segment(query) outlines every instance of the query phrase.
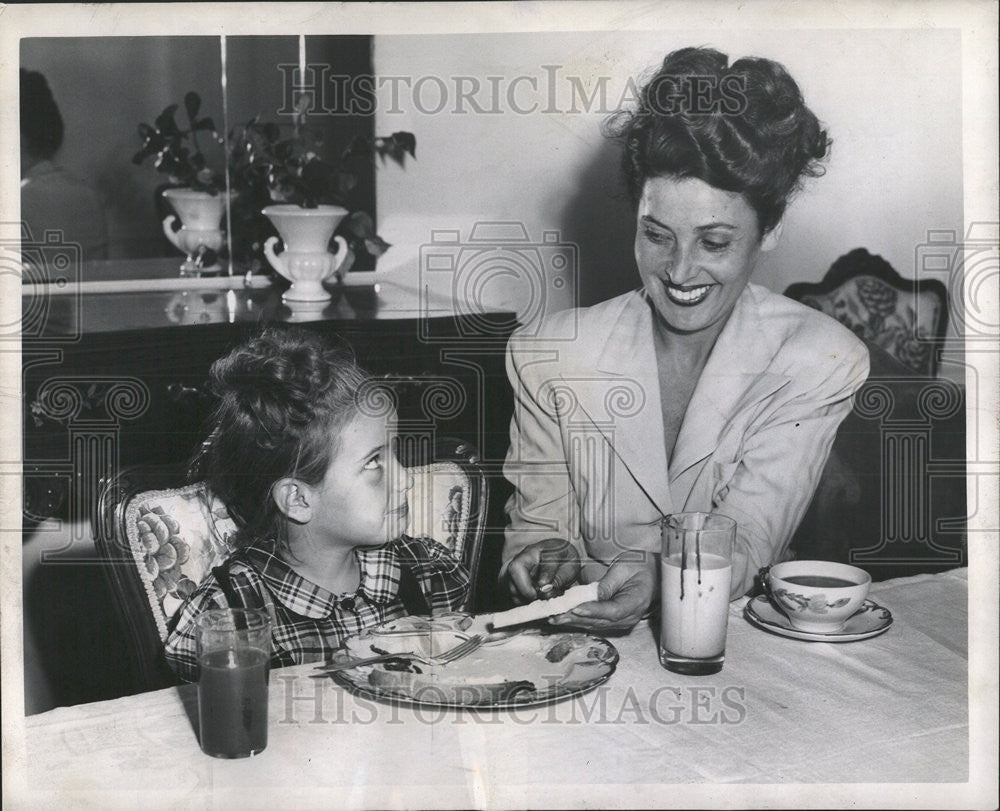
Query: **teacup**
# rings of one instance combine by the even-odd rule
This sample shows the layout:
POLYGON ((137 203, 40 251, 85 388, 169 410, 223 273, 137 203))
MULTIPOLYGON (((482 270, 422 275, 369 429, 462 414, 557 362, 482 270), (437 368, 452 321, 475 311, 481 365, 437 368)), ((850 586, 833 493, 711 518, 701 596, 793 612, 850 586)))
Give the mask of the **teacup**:
POLYGON ((784 612, 795 629, 807 632, 829 633, 839 631, 848 619, 859 610, 868 593, 872 578, 866 571, 850 565, 826 561, 795 560, 776 564, 764 575, 764 584, 772 599, 784 612))

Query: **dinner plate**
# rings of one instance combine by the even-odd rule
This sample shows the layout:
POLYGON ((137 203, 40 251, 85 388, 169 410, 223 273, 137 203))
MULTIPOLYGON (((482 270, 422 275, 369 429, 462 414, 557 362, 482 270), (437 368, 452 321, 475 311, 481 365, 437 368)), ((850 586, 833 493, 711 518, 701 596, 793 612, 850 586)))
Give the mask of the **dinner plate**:
POLYGON ((885 632, 894 622, 890 611, 871 600, 865 600, 859 610, 848 619, 842 628, 837 631, 827 633, 809 632, 795 629, 785 615, 772 605, 765 595, 760 595, 749 601, 744 611, 746 619, 757 627, 784 637, 807 641, 834 642, 852 642, 870 638, 885 632))
MULTIPOLYGON (((341 670, 330 674, 335 681, 357 695, 391 703, 430 708, 486 709, 531 707, 568 699, 592 690, 609 679, 616 669, 619 653, 608 640, 586 633, 565 633, 528 629, 489 637, 477 650, 447 665, 429 665, 403 659, 341 670)), ((348 639, 333 661, 397 652, 439 653, 468 637, 461 626, 467 624, 468 615, 449 615, 443 618, 409 617, 394 621, 363 634, 348 639)))

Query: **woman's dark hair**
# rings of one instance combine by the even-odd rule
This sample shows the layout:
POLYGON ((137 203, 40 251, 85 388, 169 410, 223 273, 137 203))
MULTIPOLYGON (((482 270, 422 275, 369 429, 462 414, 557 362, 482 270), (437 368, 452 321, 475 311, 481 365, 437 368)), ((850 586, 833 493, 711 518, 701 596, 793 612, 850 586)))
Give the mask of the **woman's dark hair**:
POLYGON ((20 132, 25 149, 33 158, 43 160, 51 159, 62 145, 64 130, 63 119, 45 77, 40 72, 28 71, 22 68, 20 72, 20 132))
POLYGON ((212 392, 220 398, 212 416, 212 430, 192 468, 192 476, 204 478, 212 492, 222 500, 238 527, 237 545, 271 538, 279 548, 287 542, 282 516, 270 493, 276 481, 291 476, 311 485, 321 482, 334 455, 336 434, 359 412, 359 395, 369 377, 357 364, 350 349, 330 347, 319 336, 301 329, 270 327, 212 364, 210 375, 212 392))
POLYGON ((764 58, 743 58, 729 65, 727 56, 711 48, 684 48, 668 54, 658 72, 641 89, 637 109, 614 114, 606 123, 606 133, 623 141, 622 167, 632 203, 637 206, 645 181, 652 177, 697 178, 714 187, 742 194, 757 214, 762 234, 778 224, 787 204, 805 176, 822 175, 821 161, 828 153, 830 140, 814 114, 807 108, 797 85, 781 64, 764 58))

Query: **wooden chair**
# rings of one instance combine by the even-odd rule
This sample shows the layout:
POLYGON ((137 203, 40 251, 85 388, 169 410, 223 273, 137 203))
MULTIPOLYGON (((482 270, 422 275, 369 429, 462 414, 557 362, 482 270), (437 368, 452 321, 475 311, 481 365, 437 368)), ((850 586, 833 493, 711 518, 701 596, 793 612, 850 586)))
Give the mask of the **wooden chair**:
MULTIPOLYGON (((223 505, 202 482, 187 483, 183 465, 143 465, 124 470, 110 481, 102 481, 98 507, 93 519, 95 543, 127 633, 134 677, 133 692, 156 689, 176 683, 162 653, 170 624, 181 605, 213 567, 230 555, 236 526, 223 505)), ((449 548, 469 569, 471 580, 470 592, 463 608, 471 611, 475 600, 475 586, 482 549, 488 493, 487 476, 472 445, 444 437, 433 442, 403 443, 403 461, 414 473, 414 487, 410 494, 410 536, 429 536, 449 548)))
POLYGON ((820 283, 795 283, 786 288, 785 295, 834 317, 868 343, 878 346, 917 376, 936 377, 939 355, 947 324, 947 290, 939 280, 904 280, 882 256, 873 255, 863 248, 856 248, 836 260, 820 283))
POLYGON ((938 354, 947 324, 946 288, 937 280, 904 281, 885 260, 859 247, 836 260, 821 282, 792 284, 784 294, 824 312, 850 327, 865 343, 870 357, 870 376, 855 396, 853 410, 840 425, 813 499, 790 544, 798 558, 832 560, 862 566, 877 580, 953 568, 967 562, 964 394, 957 385, 936 377, 938 354))

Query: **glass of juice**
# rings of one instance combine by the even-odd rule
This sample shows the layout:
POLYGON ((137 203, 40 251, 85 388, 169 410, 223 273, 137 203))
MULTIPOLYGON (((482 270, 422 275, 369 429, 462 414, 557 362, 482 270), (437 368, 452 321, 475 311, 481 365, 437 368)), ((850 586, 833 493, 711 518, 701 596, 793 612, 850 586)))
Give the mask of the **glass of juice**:
POLYGON ((661 623, 659 653, 661 665, 671 671, 688 675, 706 675, 720 671, 724 660, 736 523, 728 517, 700 512, 686 512, 669 515, 661 522, 661 623))
POLYGON ((268 717, 268 683, 271 633, 269 616, 264 609, 213 609, 202 613, 196 620, 196 639, 199 668, 198 697, 201 749, 209 756, 224 758, 244 758, 263 752, 267 743, 268 717))

